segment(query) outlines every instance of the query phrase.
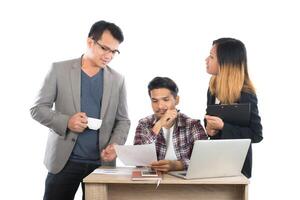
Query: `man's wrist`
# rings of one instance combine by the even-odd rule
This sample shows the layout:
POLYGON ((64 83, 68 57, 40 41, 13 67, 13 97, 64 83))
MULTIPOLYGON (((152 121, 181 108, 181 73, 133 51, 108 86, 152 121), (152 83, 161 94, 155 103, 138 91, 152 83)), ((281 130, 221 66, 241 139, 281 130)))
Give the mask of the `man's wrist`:
POLYGON ((159 134, 160 130, 161 130, 162 126, 160 121, 157 121, 153 127, 152 130, 155 134, 159 134))
POLYGON ((174 160, 172 166, 173 164, 172 168, 173 166, 173 170, 178 170, 176 171, 181 170, 183 170, 184 166, 182 161, 180 160, 176 160, 175 162, 174 160))

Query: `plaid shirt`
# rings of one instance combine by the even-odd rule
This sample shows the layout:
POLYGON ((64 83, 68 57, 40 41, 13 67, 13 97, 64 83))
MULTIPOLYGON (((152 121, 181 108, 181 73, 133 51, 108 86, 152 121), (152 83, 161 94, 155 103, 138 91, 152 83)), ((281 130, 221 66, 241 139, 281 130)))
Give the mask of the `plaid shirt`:
MULTIPOLYGON (((179 112, 174 126, 173 136, 172 138, 175 152, 177 159, 183 161, 184 167, 186 170, 189 165, 190 157, 192 152, 194 141, 202 139, 207 139, 207 136, 199 120, 192 119, 179 112)), ((159 161, 165 159, 167 148, 166 141, 163 135, 162 128, 157 136, 152 130, 152 129, 156 121, 155 114, 147 117, 140 120, 138 125, 136 129, 136 132, 134 140, 134 145, 145 144, 150 144, 155 142, 156 146, 156 152, 159 161)))

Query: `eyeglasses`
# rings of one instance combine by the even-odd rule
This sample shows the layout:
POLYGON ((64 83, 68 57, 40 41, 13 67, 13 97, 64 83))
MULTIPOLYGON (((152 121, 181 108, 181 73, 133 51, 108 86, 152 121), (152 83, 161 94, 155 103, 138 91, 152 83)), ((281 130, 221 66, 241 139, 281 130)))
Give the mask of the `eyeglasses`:
POLYGON ((104 52, 105 53, 110 53, 111 52, 114 56, 117 52, 117 54, 120 54, 120 51, 116 49, 117 50, 111 50, 110 48, 99 43, 98 41, 94 40, 94 41, 104 52))

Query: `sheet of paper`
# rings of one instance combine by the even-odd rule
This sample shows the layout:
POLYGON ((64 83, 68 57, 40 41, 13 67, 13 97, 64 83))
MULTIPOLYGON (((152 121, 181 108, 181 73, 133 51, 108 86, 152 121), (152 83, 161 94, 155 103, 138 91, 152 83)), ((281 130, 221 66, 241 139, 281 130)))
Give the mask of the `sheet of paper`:
POLYGON ((134 169, 136 168, 128 167, 124 167, 120 168, 115 168, 111 169, 99 168, 95 169, 92 173, 98 174, 102 174, 119 175, 131 175, 133 169, 134 169))
POLYGON ((152 144, 138 145, 116 145, 115 147, 118 158, 126 165, 131 166, 149 166, 153 161, 157 161, 156 150, 155 145, 153 142, 152 144))

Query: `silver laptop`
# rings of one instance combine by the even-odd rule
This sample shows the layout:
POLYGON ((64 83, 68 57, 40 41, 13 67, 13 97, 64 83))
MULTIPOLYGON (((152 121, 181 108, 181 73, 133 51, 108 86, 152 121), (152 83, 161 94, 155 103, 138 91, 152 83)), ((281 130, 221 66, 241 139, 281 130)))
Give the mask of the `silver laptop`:
POLYGON ((225 140, 199 140, 195 141, 190 161, 190 164, 187 171, 174 171, 168 173, 185 179, 208 178, 217 177, 236 176, 241 175, 241 171, 250 145, 251 139, 227 139, 225 140))

